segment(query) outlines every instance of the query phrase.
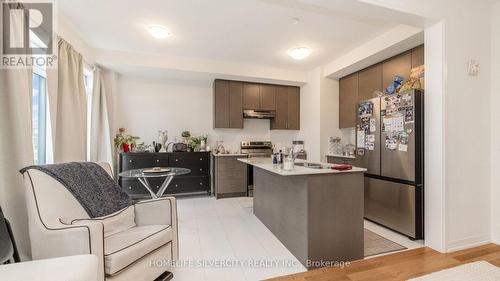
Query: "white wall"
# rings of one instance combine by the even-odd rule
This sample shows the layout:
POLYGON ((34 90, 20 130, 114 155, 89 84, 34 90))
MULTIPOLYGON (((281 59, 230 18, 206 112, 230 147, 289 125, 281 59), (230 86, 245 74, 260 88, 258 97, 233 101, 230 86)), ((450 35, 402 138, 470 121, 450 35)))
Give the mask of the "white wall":
POLYGON ((339 82, 336 80, 324 77, 324 75, 320 75, 320 146, 321 161, 326 162, 326 155, 329 151, 329 137, 342 137, 342 133, 339 129, 339 82))
POLYGON ((314 161, 319 161, 321 157, 321 133, 320 129, 321 121, 320 107, 321 103, 320 101, 321 85, 321 68, 318 67, 310 71, 307 76, 307 84, 301 87, 301 128, 299 135, 305 142, 309 160, 314 161))
POLYGON ((500 110, 497 108, 500 103, 500 40, 500 3, 496 3, 493 7, 491 17, 492 21, 491 32, 492 39, 491 46, 491 60, 492 64, 491 83, 491 130, 492 134, 491 143, 491 197, 492 215, 491 219, 492 227, 492 238, 495 243, 500 244, 500 161, 500 110))
POLYGON ((214 147, 216 141, 223 140, 226 148, 233 152, 238 150, 241 140, 270 140, 279 147, 284 146, 291 146, 291 141, 297 139, 298 131, 271 131, 269 120, 244 120, 244 129, 213 129, 213 94, 212 81, 208 80, 195 81, 149 79, 130 76, 119 76, 119 93, 117 99, 115 128, 122 127, 126 128, 128 133, 139 136, 146 144, 157 140, 157 133, 160 129, 169 131, 169 141, 181 140, 180 133, 185 130, 189 130, 192 135, 209 134, 209 145, 214 147))

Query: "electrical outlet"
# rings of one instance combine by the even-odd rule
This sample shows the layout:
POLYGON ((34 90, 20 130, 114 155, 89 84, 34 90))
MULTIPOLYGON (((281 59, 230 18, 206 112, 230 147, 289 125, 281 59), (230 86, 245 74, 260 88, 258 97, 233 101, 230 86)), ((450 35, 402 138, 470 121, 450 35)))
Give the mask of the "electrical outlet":
POLYGON ((480 65, 479 64, 476 60, 470 59, 467 63, 467 71, 468 75, 473 76, 477 76, 479 72, 480 65))

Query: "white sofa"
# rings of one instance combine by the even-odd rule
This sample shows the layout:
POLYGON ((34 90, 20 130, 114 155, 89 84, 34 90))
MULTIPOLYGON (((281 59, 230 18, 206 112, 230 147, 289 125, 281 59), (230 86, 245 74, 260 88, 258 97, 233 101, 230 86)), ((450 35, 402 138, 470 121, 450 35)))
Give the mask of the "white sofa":
MULTIPOLYGON (((35 169, 29 169, 24 174, 29 223, 29 233, 33 259, 41 259, 84 254, 95 254, 98 258, 98 269, 99 281, 110 280, 152 281, 166 271, 170 271, 169 263, 178 259, 178 233, 176 203, 175 198, 171 197, 142 201, 105 217, 91 219, 77 200, 61 183, 45 173, 35 169)), ((111 167, 105 164, 100 165, 112 176, 111 167)))

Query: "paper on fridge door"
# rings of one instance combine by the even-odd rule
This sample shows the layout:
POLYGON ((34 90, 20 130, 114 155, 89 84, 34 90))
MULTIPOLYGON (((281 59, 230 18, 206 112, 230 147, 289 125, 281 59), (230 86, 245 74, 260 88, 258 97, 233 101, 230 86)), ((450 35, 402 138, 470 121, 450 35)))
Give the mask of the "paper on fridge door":
POLYGON ((357 135, 357 147, 360 148, 365 148, 365 132, 362 130, 358 130, 357 135))
POLYGON ((376 120, 374 118, 370 118, 369 125, 370 123, 370 133, 376 132, 376 120))

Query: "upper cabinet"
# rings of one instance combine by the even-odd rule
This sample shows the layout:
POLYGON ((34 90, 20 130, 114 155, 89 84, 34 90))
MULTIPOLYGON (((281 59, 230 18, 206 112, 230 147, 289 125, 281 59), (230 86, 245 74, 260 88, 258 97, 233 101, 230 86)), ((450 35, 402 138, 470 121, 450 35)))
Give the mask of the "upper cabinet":
POLYGON ((404 53, 390 59, 382 63, 382 77, 383 85, 384 89, 392 83, 396 75, 403 77, 405 81, 409 78, 411 71, 412 60, 411 51, 409 51, 404 53))
POLYGON ((275 110, 276 104, 276 86, 274 85, 265 84, 247 83, 243 83, 243 109, 262 110, 275 110))
POLYGON ((382 91, 383 87, 382 86, 382 64, 377 64, 362 70, 358 74, 358 96, 357 100, 360 101, 368 100, 377 96, 375 92, 378 91, 382 91))
POLYGON ((259 84, 260 96, 260 109, 265 110, 275 110, 276 108, 276 90, 277 86, 274 85, 262 84, 260 86, 259 84))
POLYGON ((419 66, 424 65, 424 45, 420 45, 412 50, 412 58, 411 67, 414 68, 419 66))
POLYGON ((339 82, 339 128, 348 128, 355 127, 356 123, 356 115, 358 99, 358 73, 355 73, 342 78, 341 78, 339 82))
POLYGON ((300 130, 300 88, 298 87, 287 87, 288 99, 288 122, 286 128, 286 129, 291 130, 300 130))
POLYGON ((244 83, 243 86, 243 109, 260 109, 260 92, 259 85, 257 84, 248 83, 244 83))
POLYGON ((214 83, 214 128, 243 128, 243 83, 237 81, 215 80, 214 83))
POLYGON ((271 129, 282 130, 300 130, 300 89, 299 87, 234 81, 216 79, 214 82, 214 128, 243 128, 243 110, 264 110, 275 111, 276 117, 271 119, 271 129))
POLYGON ((376 97, 376 91, 383 92, 393 81, 396 75, 401 76, 406 80, 410 77, 411 69, 420 66, 424 64, 424 44, 413 49, 379 63, 366 68, 360 71, 342 78, 339 81, 339 128, 350 128, 355 127, 356 123, 357 107, 360 102, 366 100, 376 97))
POLYGON ((300 130, 300 88, 291 86, 278 86, 276 90, 276 117, 271 120, 271 130, 300 130))

